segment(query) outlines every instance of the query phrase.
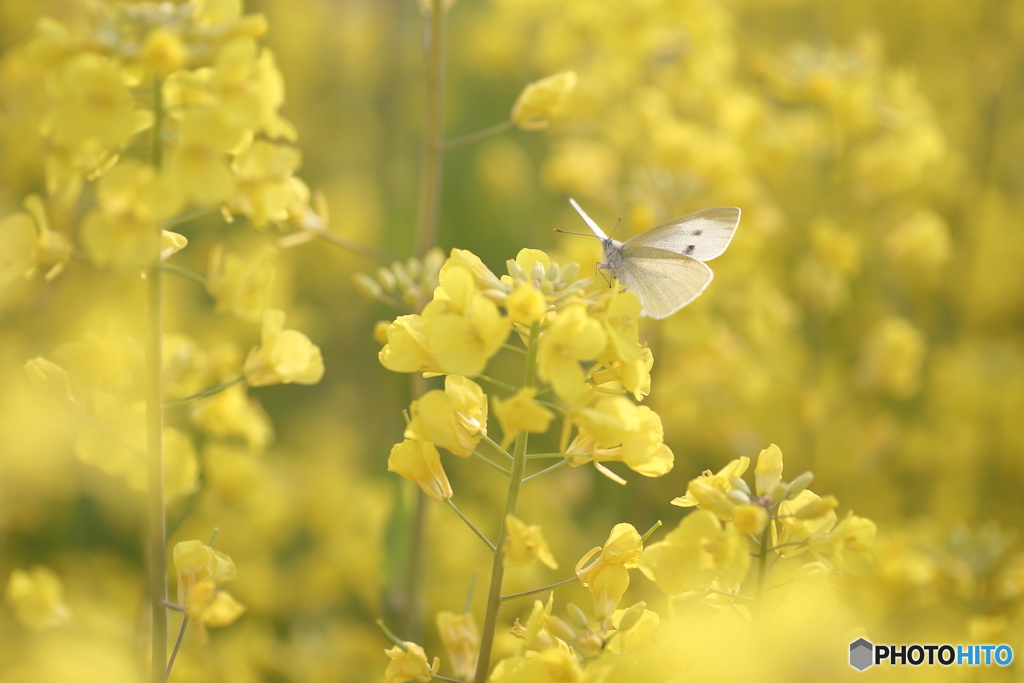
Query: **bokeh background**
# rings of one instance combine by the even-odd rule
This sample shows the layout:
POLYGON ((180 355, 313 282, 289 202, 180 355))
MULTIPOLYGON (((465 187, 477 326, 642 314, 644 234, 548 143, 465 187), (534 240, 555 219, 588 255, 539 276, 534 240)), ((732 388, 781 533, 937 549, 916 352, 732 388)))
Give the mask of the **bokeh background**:
MULTIPOLYGON (((873 569, 841 587, 857 607, 855 622, 884 642, 1008 642, 1023 653, 1024 552, 1019 538, 1024 498, 1024 1, 630 0, 458 0, 450 12, 445 127, 450 138, 503 122, 523 86, 545 75, 573 69, 580 82, 547 131, 511 130, 445 155, 439 246, 470 249, 497 271, 524 246, 590 267, 599 255, 593 240, 552 233, 581 226, 565 199, 572 195, 605 227, 622 215, 619 238, 708 205, 739 205, 744 219, 706 294, 669 320, 641 326, 655 358, 651 404, 661 414, 677 463, 669 476, 617 486, 588 468, 565 469, 528 485, 520 508, 542 524, 562 569, 529 568, 508 575, 510 592, 557 581, 618 522, 674 524, 683 512, 667 504, 699 473, 775 443, 785 452, 787 473, 813 470, 816 488, 879 525, 873 569)), ((229 447, 184 410, 168 419, 192 435, 201 460, 200 488, 169 503, 171 542, 210 536, 239 566, 231 590, 249 612, 203 647, 187 638, 174 675, 188 681, 378 681, 387 644, 372 623, 400 604, 414 486, 386 472, 387 451, 400 438, 411 382, 378 364, 373 326, 396 312, 361 295, 351 279, 380 265, 325 242, 314 241, 279 252, 271 302, 322 348, 327 372, 321 384, 249 390, 263 412, 247 415, 229 447)), ((72 623, 36 634, 0 606, 0 681, 135 681, 146 629, 140 494, 75 456, 81 420, 31 387, 23 363, 41 354, 110 384, 130 384, 133 359, 139 356, 144 289, 137 276, 73 262, 56 281, 10 279, 0 291, 0 580, 17 568, 46 564, 61 577, 72 623)), ((268 16, 267 38, 288 86, 284 114, 298 128, 303 180, 326 195, 333 231, 404 260, 413 254, 424 88, 424 17, 414 0, 247 0, 245 10, 268 16)), ((44 192, 38 125, 46 90, 23 54, 39 15, 66 16, 71 2, 0 0, 0 216, 19 210, 24 195, 44 192)), ((433 612, 460 609, 474 574, 489 567, 487 553, 449 510, 437 506, 429 516, 425 643, 434 652, 433 612)), ((258 325, 216 312, 201 286, 171 280, 167 328, 188 358, 236 358, 260 338, 258 325)), ((202 271, 215 244, 248 254, 282 236, 229 226, 214 213, 179 228, 191 241, 181 261, 202 271)), ((492 472, 460 459, 448 468, 461 509, 495 530, 504 483, 492 472)), ((53 227, 75 239, 76 212, 51 214, 53 227)), ((524 602, 502 612, 507 623, 530 607, 524 602)), ((580 587, 569 587, 564 599, 588 600, 580 587)))

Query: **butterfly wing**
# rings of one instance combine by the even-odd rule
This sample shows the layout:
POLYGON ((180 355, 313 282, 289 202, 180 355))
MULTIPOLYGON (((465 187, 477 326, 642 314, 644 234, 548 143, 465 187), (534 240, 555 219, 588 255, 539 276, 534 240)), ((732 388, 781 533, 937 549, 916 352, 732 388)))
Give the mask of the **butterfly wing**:
POLYGON ((608 236, 603 231, 583 210, 575 201, 574 199, 570 198, 569 202, 580 215, 588 225, 596 236, 602 240, 607 240, 608 236))
POLYGON ((624 247, 649 247, 688 256, 699 261, 708 261, 722 254, 728 246, 739 224, 741 212, 738 207, 718 207, 695 212, 652 228, 625 242, 624 247))
POLYGON ((702 262, 684 255, 665 250, 642 246, 623 247, 623 262, 612 272, 621 284, 637 293, 644 307, 642 314, 657 319, 662 319, 672 314, 699 296, 714 277, 711 269, 702 262))

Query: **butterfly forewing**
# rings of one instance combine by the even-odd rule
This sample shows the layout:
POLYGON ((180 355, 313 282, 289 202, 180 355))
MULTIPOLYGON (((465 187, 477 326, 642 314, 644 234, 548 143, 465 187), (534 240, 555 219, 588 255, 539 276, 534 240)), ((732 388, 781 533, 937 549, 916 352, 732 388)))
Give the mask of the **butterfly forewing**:
POLYGON ((631 246, 628 241, 623 247, 624 260, 612 272, 622 285, 638 294, 644 306, 643 315, 658 319, 667 317, 697 297, 712 280, 713 274, 710 268, 698 260, 666 250, 644 246, 631 246))
POLYGON ((741 211, 735 207, 718 207, 692 213, 655 227, 625 242, 624 249, 635 247, 647 247, 666 251, 690 257, 699 261, 707 261, 715 258, 723 253, 729 244, 739 223, 741 211))

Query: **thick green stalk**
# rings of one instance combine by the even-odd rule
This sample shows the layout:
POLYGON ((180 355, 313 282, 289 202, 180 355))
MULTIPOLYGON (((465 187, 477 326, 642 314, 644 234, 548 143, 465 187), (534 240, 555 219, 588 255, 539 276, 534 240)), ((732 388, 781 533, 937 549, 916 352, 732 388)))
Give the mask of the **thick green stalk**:
MULTIPOLYGON (((151 671, 153 683, 163 683, 166 678, 168 626, 167 619, 166 532, 162 446, 163 424, 162 357, 162 295, 163 283, 160 250, 161 227, 158 224, 154 259, 146 273, 147 293, 147 330, 145 350, 146 364, 146 448, 148 483, 147 509, 152 619, 151 671)), ((152 142, 152 165, 158 168, 162 165, 163 149, 162 135, 163 115, 161 81, 158 77, 154 84, 154 118, 152 142)))
POLYGON ((443 112, 445 71, 445 35, 446 13, 444 0, 432 0, 429 41, 426 70, 426 87, 422 167, 420 181, 416 237, 417 254, 421 257, 436 245, 443 167, 443 142, 444 120, 443 112))
MULTIPOLYGON (((515 516, 526 467, 527 459, 526 455, 528 434, 525 430, 517 433, 513 456, 513 462, 504 511, 501 518, 494 556, 480 650, 475 678, 475 683, 484 683, 489 675, 490 662, 499 609, 501 604, 501 592, 504 573, 505 547, 507 535, 506 519, 510 514, 515 516)), ((531 329, 525 371, 524 387, 534 386, 536 373, 539 323, 534 323, 531 329)))

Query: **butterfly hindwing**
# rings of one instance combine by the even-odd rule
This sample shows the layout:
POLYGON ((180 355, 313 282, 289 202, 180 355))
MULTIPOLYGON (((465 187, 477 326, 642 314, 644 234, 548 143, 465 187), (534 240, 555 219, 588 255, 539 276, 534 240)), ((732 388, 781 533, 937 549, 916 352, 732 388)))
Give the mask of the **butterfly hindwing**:
POLYGON ((648 247, 667 251, 686 256, 699 261, 708 261, 722 254, 728 246, 739 223, 741 211, 735 207, 718 207, 692 213, 657 226, 625 242, 624 247, 648 247))
POLYGON ((700 261, 671 251, 645 246, 632 246, 627 242, 623 247, 624 261, 612 271, 621 284, 637 293, 644 305, 643 315, 658 319, 667 317, 699 296, 714 277, 711 269, 700 261))

